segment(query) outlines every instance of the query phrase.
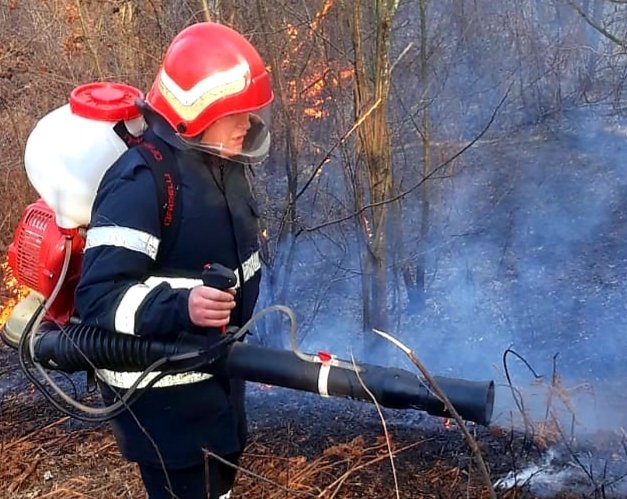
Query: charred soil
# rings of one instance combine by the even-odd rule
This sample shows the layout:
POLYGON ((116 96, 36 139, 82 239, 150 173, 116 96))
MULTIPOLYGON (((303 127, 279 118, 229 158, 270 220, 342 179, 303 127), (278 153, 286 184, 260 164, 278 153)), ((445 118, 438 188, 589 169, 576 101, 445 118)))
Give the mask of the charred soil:
MULTIPOLYGON (((387 438, 375 406, 346 400, 328 399, 278 388, 255 385, 249 388, 248 398, 250 437, 234 492, 234 497, 267 498, 317 497, 358 498, 476 498, 489 497, 489 492, 459 431, 446 420, 435 419, 416 412, 383 410, 388 434, 387 438)), ((49 405, 21 376, 15 352, 3 345, 0 349, 0 363, 3 382, 0 404, 0 498, 145 498, 136 466, 122 459, 107 425, 90 425, 65 417, 49 405)), ((494 483, 500 477, 546 458, 546 450, 552 442, 547 434, 531 436, 504 428, 483 428, 471 425, 471 432, 478 442, 494 483)), ((572 478, 572 487, 562 484, 554 494, 547 488, 539 495, 524 481, 497 491, 499 497, 611 497, 612 486, 621 481, 615 476, 591 476, 582 473, 572 478)), ((608 459, 625 459, 625 450, 619 442, 608 440, 606 446, 608 459)), ((573 455, 552 456, 552 466, 557 469, 572 468, 573 455)), ((80 380, 76 379, 67 386, 80 385, 80 380)))

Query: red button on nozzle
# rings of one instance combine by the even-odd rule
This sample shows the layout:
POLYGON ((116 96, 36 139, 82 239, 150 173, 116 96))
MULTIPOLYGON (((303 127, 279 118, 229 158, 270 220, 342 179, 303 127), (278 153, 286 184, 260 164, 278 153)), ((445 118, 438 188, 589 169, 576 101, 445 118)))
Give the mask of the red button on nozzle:
POLYGON ((317 354, 321 362, 326 363, 326 362, 330 362, 332 359, 332 355, 328 352, 323 351, 319 351, 318 354, 317 354))

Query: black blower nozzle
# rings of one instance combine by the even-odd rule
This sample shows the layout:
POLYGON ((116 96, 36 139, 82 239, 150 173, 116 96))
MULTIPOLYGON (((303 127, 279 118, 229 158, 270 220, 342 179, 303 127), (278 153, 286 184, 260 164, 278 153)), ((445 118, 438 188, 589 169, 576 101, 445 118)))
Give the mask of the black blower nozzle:
MULTIPOLYGON (((444 405, 430 390, 426 381, 409 371, 366 364, 357 364, 359 376, 352 370, 342 365, 304 361, 291 351, 272 349, 239 342, 227 346, 216 359, 215 355, 205 363, 194 362, 194 370, 234 378, 331 396, 343 397, 373 402, 363 385, 371 391, 379 404, 388 408, 421 410, 435 416, 451 417, 444 405)), ((86 370, 92 367, 134 372, 141 371, 162 358, 201 352, 207 347, 206 338, 182 333, 176 341, 149 340, 136 336, 114 333, 97 328, 71 324, 62 331, 54 329, 40 333, 35 348, 36 358, 44 367, 69 372, 86 370)), ((436 381, 463 419, 487 426, 492 416, 494 400, 494 383, 490 381, 473 381, 435 376, 436 381)), ((180 365, 174 368, 180 371, 180 365)))

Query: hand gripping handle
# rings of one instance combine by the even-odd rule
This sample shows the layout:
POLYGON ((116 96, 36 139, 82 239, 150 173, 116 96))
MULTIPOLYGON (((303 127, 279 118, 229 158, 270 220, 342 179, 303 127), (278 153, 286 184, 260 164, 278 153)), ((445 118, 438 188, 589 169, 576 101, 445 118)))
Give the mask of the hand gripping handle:
MULTIPOLYGON (((204 286, 215 288, 224 291, 237 285, 237 279, 235 273, 230 269, 218 263, 205 264, 201 277, 204 286)), ((220 329, 220 334, 225 334, 227 327, 223 325, 220 329)))
POLYGON ((223 291, 236 286, 237 280, 235 273, 230 269, 218 263, 213 263, 211 264, 206 264, 203 269, 202 276, 203 284, 208 287, 219 289, 223 291))

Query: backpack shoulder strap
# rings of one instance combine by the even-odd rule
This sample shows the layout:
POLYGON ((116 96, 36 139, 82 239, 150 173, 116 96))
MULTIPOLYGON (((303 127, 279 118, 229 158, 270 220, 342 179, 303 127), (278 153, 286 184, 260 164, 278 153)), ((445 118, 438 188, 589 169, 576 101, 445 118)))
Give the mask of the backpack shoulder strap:
POLYGON ((124 121, 120 121, 114 127, 114 131, 126 144, 130 148, 134 148, 141 156, 144 162, 152 172, 154 176, 161 213, 161 244, 159 252, 160 256, 168 254, 177 240, 181 217, 180 175, 176 158, 169 145, 152 135, 136 137, 131 134, 126 127, 124 121))

